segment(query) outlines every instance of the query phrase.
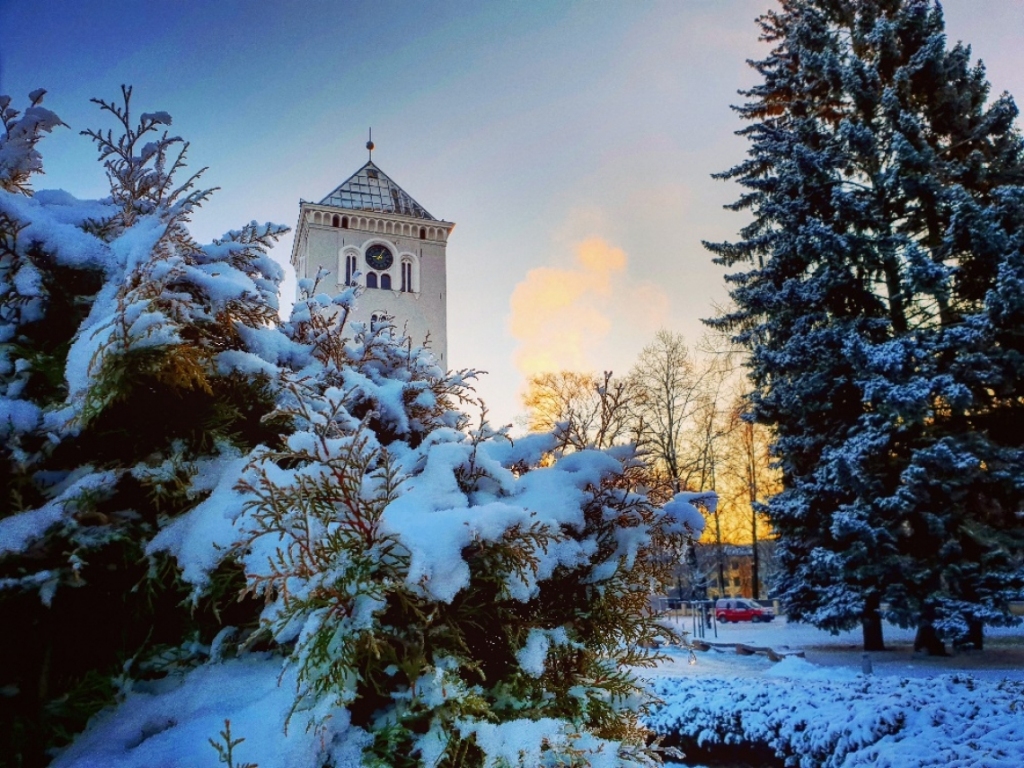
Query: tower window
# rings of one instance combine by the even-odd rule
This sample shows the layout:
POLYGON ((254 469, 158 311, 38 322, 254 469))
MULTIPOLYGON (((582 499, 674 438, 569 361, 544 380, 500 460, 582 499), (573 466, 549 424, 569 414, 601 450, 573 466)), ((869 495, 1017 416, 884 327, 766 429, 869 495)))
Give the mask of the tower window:
POLYGON ((412 281, 412 265, 410 261, 406 260, 401 263, 401 290, 404 292, 413 292, 412 281))
POLYGON ((367 288, 372 288, 376 289, 378 286, 378 277, 376 273, 371 271, 367 275, 366 280, 366 284, 367 288))
POLYGON ((425 228, 421 227, 419 230, 419 239, 423 240, 426 239, 426 232, 425 228))
POLYGON ((391 289, 391 276, 386 273, 381 275, 380 281, 380 285, 381 289, 391 289))
POLYGON ((338 216, 334 215, 332 219, 332 226, 335 227, 339 227, 340 225, 340 220, 338 216))
POLYGON ((341 228, 349 228, 349 222, 348 217, 342 217, 341 222, 341 228))
POLYGON ((346 256, 345 281, 345 285, 353 285, 353 276, 356 270, 356 257, 353 253, 346 256))

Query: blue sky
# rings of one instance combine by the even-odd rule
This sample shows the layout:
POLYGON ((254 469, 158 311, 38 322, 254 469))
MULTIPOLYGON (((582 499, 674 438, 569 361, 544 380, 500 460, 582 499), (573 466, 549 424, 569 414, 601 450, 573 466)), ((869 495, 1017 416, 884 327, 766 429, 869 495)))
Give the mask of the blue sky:
MULTIPOLYGON (((449 244, 449 356, 453 366, 488 370, 479 387, 497 422, 513 420, 524 375, 545 366, 624 372, 661 326, 697 341, 714 302, 725 301, 723 279, 699 241, 732 238, 745 220, 720 208, 737 196, 736 187, 709 177, 742 159, 745 143, 732 134, 741 125, 730 108, 738 90, 755 82, 744 60, 762 55, 754 19, 772 0, 718 0, 543 2, 129 2, 6 0, 0 4, 0 90, 22 105, 29 90, 47 88, 47 102, 70 126, 42 144, 47 174, 36 187, 61 187, 80 197, 103 196, 107 184, 83 128, 112 126, 88 99, 117 97, 121 83, 133 84, 135 110, 171 112, 174 131, 190 141, 190 168, 209 167, 204 183, 222 188, 193 221, 193 232, 203 242, 252 219, 295 225, 299 198, 319 200, 365 161, 366 128, 373 126, 375 161, 433 215, 458 223, 449 244)), ((964 39, 986 63, 995 93, 1007 90, 1024 100, 1024 0, 950 0, 944 4, 950 40, 964 39)), ((290 236, 274 252, 286 264, 290 236)))

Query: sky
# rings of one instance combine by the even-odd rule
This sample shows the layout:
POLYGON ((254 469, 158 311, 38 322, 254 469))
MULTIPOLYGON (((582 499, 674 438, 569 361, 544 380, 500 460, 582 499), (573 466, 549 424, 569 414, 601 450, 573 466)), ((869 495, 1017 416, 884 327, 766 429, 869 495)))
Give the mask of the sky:
MULTIPOLYGON (((133 110, 170 112, 175 133, 189 141, 189 168, 207 168, 201 183, 221 188, 193 219, 191 232, 204 243, 253 219, 295 226, 300 199, 318 201, 365 163, 367 130, 373 127, 374 162, 437 218, 457 223, 448 245, 448 332, 450 365, 487 371, 476 386, 495 424, 519 418, 525 377, 541 370, 627 371, 661 327, 698 342, 705 318, 727 299, 722 273, 700 242, 735 239, 746 218, 722 208, 740 193, 735 184, 710 178, 743 159, 746 143, 733 133, 743 126, 730 107, 757 78, 745 61, 765 54, 754 21, 774 0, 647 0, 374 2, 178 0, 172 2, 0 0, 0 89, 21 109, 34 88, 47 88, 46 104, 69 125, 41 143, 46 172, 35 187, 64 189, 80 198, 104 197, 108 184, 84 129, 115 127, 90 99, 117 100, 122 83, 134 86, 133 110)), ((1024 0, 948 0, 944 3, 949 41, 963 40, 986 65, 994 94, 1008 91, 1024 101, 1024 0)), ((273 252, 289 272, 290 233, 273 252)), ((294 275, 288 275, 283 299, 294 299, 294 275)))

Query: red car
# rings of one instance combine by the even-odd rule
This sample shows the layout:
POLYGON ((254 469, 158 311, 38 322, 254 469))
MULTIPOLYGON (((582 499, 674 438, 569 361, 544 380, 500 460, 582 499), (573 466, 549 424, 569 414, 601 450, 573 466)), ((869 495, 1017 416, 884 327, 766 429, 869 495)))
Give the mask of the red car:
POLYGON ((715 612, 716 620, 721 623, 745 621, 758 622, 771 622, 774 618, 774 613, 771 608, 766 608, 750 600, 741 598, 723 598, 716 601, 715 612))

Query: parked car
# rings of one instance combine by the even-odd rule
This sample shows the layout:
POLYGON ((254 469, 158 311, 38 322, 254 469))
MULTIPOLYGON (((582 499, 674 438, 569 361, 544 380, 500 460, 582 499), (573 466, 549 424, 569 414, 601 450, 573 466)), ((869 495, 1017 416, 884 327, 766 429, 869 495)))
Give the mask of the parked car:
POLYGON ((760 622, 771 622, 774 618, 774 613, 772 609, 764 607, 751 600, 740 598, 723 598, 716 601, 715 610, 716 620, 721 623, 745 621, 760 622))

